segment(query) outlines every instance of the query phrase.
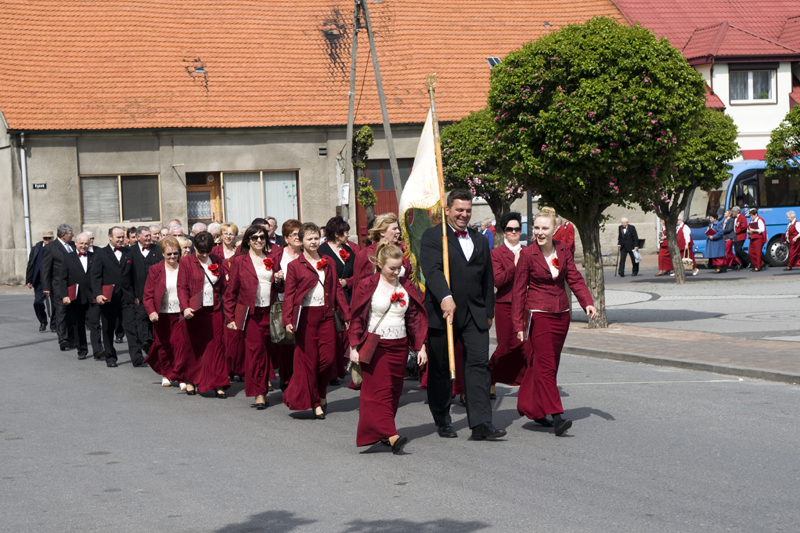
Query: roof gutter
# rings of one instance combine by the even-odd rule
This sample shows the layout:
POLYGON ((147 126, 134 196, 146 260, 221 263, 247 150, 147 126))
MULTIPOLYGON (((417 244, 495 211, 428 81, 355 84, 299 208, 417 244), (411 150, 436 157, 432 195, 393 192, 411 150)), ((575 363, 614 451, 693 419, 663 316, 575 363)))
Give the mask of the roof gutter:
POLYGON ((28 179, 25 144, 25 132, 20 132, 20 162, 22 181, 24 223, 26 239, 26 246, 27 254, 29 257, 32 247, 31 230, 28 191, 28 179))

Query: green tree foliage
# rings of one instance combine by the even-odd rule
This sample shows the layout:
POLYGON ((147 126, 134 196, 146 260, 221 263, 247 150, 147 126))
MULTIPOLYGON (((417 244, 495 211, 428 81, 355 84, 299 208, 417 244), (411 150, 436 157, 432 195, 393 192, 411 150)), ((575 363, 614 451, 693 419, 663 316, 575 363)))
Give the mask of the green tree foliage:
MULTIPOLYGON (((513 202, 522 197, 524 190, 520 176, 503 170, 503 154, 498 150, 497 133, 493 112, 486 108, 464 117, 458 122, 444 128, 441 137, 443 168, 445 184, 449 189, 460 188, 470 190, 473 194, 486 200, 498 222, 502 216, 508 213, 513 202)), ((502 237, 498 231, 495 240, 500 241, 502 237)))
POLYGON ((365 125, 358 131, 353 133, 353 167, 355 171, 356 197, 359 204, 364 207, 368 223, 375 219, 374 206, 377 202, 377 196, 366 175, 366 162, 368 159, 368 152, 374 143, 374 136, 370 127, 365 125))
POLYGON ((781 123, 772 133, 766 152, 767 172, 768 175, 775 175, 779 170, 783 170, 800 167, 800 106, 796 106, 790 110, 781 123))
POLYGON ((638 202, 645 211, 654 211, 665 223, 668 244, 677 283, 685 283, 685 273, 681 265, 681 257, 677 241, 676 227, 679 214, 685 210, 691 192, 698 188, 707 191, 718 188, 729 176, 730 165, 726 162, 739 155, 739 146, 736 140, 738 131, 731 117, 715 110, 705 107, 684 127, 681 145, 674 161, 674 166, 671 172, 664 172, 660 178, 657 187, 646 189, 640 189, 638 202))
POLYGON ((499 148, 503 151, 506 168, 525 183, 549 205, 575 223, 583 245, 586 276, 599 316, 589 327, 606 327, 600 229, 604 219, 603 211, 613 205, 629 205, 644 191, 659 186, 659 181, 672 169, 684 135, 683 129, 705 106, 703 79, 665 39, 659 40, 645 28, 625 26, 610 18, 596 17, 584 24, 568 26, 512 52, 492 71, 489 106, 496 114, 499 148))

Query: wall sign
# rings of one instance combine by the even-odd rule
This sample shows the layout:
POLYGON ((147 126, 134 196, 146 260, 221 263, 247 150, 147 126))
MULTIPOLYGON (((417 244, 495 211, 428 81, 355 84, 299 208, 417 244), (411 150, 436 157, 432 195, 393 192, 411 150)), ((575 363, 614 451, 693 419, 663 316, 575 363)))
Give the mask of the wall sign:
POLYGON ((47 187, 46 183, 33 183, 33 189, 36 190, 42 189, 46 189, 47 187))

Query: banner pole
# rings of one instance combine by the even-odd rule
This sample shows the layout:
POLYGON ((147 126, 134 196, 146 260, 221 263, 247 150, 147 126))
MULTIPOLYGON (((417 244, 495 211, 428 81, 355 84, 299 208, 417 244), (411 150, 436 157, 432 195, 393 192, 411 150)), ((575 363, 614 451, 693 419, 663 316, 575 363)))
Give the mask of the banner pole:
MULTIPOLYGON (((442 236, 443 266, 444 275, 449 288, 451 286, 449 262, 449 251, 447 235, 447 222, 445 212, 446 201, 444 185, 442 159, 438 121, 435 103, 435 96, 436 74, 426 75, 426 84, 429 93, 432 116, 432 121, 436 159, 440 200, 442 236)), ((448 357, 451 380, 456 380, 454 342, 454 335, 451 316, 451 319, 447 321, 446 326, 448 345, 448 357)))

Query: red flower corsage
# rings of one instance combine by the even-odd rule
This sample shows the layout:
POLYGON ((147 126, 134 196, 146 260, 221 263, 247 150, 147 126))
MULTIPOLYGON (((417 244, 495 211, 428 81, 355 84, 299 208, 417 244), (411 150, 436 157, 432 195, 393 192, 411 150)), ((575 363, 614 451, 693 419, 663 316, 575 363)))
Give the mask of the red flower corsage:
POLYGON ((559 263, 557 257, 555 257, 551 260, 551 264, 552 264, 554 268, 559 269, 559 263))
POLYGON ((340 258, 345 262, 349 259, 350 255, 346 250, 342 249, 340 249, 338 253, 339 253, 340 258))
POLYGON ((391 295, 390 301, 393 303, 397 302, 400 306, 400 307, 404 307, 406 305, 405 296, 402 292, 397 292, 391 295))
POLYGON ((321 270, 325 268, 327 264, 327 257, 322 257, 320 261, 317 262, 316 267, 317 270, 321 270))
POLYGON ((219 267, 217 264, 213 263, 212 264, 208 266, 208 270, 212 275, 217 276, 218 276, 219 271, 219 267))
POLYGON ((271 258, 266 258, 263 262, 264 264, 266 269, 269 270, 273 268, 273 259, 271 258))

